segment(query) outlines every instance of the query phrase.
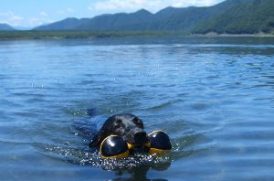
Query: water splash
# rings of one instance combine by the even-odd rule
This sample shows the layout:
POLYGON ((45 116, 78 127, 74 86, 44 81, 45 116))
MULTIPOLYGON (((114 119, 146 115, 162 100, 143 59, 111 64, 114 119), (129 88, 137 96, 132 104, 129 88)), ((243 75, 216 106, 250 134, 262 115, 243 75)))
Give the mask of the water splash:
POLYGON ((44 149, 43 153, 47 155, 56 159, 60 159, 71 163, 85 166, 100 167, 105 170, 131 170, 138 167, 143 166, 147 166, 160 169, 164 167, 164 165, 170 165, 171 161, 169 155, 163 156, 161 157, 154 155, 136 154, 136 155, 121 159, 101 159, 99 156, 98 151, 92 150, 84 150, 59 146, 47 145, 44 149))

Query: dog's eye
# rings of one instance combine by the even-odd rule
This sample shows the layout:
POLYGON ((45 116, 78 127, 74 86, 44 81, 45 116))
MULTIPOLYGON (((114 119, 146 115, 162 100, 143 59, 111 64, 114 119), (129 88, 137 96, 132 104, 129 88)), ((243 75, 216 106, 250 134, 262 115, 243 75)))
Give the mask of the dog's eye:
POLYGON ((143 124, 141 120, 137 118, 134 118, 133 121, 135 124, 141 128, 144 128, 143 124))
POLYGON ((141 122, 140 121, 138 118, 134 118, 133 121, 133 122, 137 124, 141 122))
POLYGON ((119 119, 117 119, 114 123, 114 127, 115 129, 121 127, 122 121, 119 119))
POLYGON ((114 128, 116 129, 120 127, 120 125, 115 125, 114 128))
POLYGON ((116 122, 116 124, 121 124, 123 122, 119 119, 117 119, 116 122))

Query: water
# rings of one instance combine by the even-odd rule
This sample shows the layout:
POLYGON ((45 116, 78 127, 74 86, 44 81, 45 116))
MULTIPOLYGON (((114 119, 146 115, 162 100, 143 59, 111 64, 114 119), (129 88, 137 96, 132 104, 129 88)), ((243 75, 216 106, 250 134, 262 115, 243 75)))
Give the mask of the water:
POLYGON ((0 161, 0 176, 1 180, 99 180, 237 180, 274 180, 274 151, 274 47, 274 40, 270 38, 192 38, 170 39, 128 39, 36 41, 0 41, 0 48, 0 161), (171 153, 161 158, 143 156, 117 161, 108 161, 100 160, 96 152, 90 150, 87 145, 90 134, 77 129, 88 124, 92 134, 105 118, 113 114, 122 112, 134 113, 144 120, 147 132, 157 129, 161 129, 168 133, 172 139, 173 149, 171 153), (96 118, 89 118, 86 114, 86 109, 96 108, 96 118))

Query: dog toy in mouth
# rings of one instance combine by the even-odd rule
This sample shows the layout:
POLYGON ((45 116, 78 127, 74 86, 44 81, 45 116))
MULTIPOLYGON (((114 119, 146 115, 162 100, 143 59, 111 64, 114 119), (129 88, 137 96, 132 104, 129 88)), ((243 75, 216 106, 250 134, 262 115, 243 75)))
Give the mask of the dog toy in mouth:
POLYGON ((141 150, 146 153, 153 155, 161 156, 167 153, 171 150, 172 146, 168 135, 165 133, 161 131, 155 131, 149 134, 148 133, 148 138, 146 143, 145 144, 141 146, 137 146, 131 143, 126 142, 121 136, 113 135, 111 135, 105 138, 100 145, 99 153, 102 158, 125 158, 129 156, 130 154, 134 154, 137 151, 141 150))
POLYGON ((121 158, 128 157, 129 153, 128 145, 127 144, 122 138, 122 137, 115 135, 111 135, 104 139, 100 146, 100 150, 99 151, 102 158, 121 158))

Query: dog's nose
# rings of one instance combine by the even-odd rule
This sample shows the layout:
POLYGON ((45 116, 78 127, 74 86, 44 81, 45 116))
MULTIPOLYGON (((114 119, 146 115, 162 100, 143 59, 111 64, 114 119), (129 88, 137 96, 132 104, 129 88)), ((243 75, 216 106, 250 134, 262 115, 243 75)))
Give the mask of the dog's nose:
POLYGON ((134 133, 134 140, 135 146, 143 146, 148 140, 148 139, 147 135, 145 131, 138 131, 134 133))

